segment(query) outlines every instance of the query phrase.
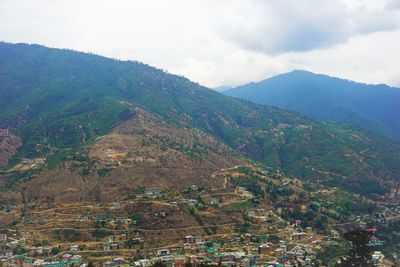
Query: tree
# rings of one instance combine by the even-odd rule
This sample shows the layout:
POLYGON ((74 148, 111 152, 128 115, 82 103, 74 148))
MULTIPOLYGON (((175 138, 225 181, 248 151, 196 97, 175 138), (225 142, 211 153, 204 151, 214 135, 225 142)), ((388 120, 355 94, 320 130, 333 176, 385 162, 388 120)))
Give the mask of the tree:
POLYGON ((53 255, 56 255, 60 253, 61 251, 59 247, 54 247, 52 248, 50 253, 53 255))
POLYGON ((190 259, 188 259, 185 263, 184 267, 192 267, 193 265, 190 261, 190 259))
POLYGON ((352 247, 348 253, 348 254, 344 256, 339 259, 336 266, 339 267, 371 267, 375 266, 372 261, 372 249, 368 245, 373 233, 364 230, 357 230, 346 233, 344 237, 352 243, 352 247))
POLYGON ((153 267, 166 267, 166 264, 161 261, 159 261, 155 262, 152 266, 153 267))

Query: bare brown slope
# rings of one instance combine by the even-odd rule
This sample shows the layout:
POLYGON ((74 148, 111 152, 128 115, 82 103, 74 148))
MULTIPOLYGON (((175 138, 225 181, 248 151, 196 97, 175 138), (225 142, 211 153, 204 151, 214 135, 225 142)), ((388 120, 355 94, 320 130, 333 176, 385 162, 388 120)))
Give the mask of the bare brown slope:
POLYGON ((146 186, 153 186, 161 188, 169 188, 184 189, 193 184, 210 187, 220 187, 223 181, 211 176, 217 170, 245 162, 243 158, 236 154, 228 147, 211 136, 196 129, 181 128, 166 123, 162 118, 137 107, 131 107, 128 119, 120 123, 108 134, 99 138, 92 144, 80 149, 74 158, 53 169, 44 171, 32 179, 22 182, 17 186, 21 196, 17 200, 21 200, 24 195, 25 201, 40 200, 54 202, 97 201, 109 201, 132 193, 135 188, 146 186))
POLYGON ((5 166, 6 166, 11 157, 15 154, 17 150, 22 144, 22 143, 21 139, 17 136, 11 133, 9 130, 5 129, 0 129, 0 170, 5 166))

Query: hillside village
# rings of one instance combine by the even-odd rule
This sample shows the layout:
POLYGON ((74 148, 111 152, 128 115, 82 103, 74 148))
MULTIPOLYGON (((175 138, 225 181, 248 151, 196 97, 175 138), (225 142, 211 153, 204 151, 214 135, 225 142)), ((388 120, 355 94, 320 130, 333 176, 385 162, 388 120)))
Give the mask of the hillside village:
MULTIPOLYGON (((326 189, 315 184, 311 184, 254 166, 237 166, 216 172, 211 176, 222 179, 221 187, 207 190, 194 184, 182 192, 157 187, 139 188, 131 195, 109 203, 82 203, 78 204, 38 203, 15 205, 2 205, 0 218, 10 222, 2 231, 0 238, 0 267, 44 267, 85 266, 92 265, 108 267, 119 266, 150 266, 158 264, 169 266, 207 265, 244 266, 323 266, 321 259, 326 251, 338 247, 345 251, 348 245, 341 234, 352 229, 373 229, 374 235, 370 242, 375 251, 373 255, 376 266, 396 266, 395 260, 381 252, 386 240, 379 240, 379 227, 399 218, 400 212, 399 206, 394 204, 379 208, 370 213, 354 214, 349 210, 347 201, 354 200, 354 196, 332 189, 326 189), (310 193, 305 193, 302 188, 307 188, 310 193)), ((359 196, 360 202, 366 202, 366 208, 371 203, 359 196)))

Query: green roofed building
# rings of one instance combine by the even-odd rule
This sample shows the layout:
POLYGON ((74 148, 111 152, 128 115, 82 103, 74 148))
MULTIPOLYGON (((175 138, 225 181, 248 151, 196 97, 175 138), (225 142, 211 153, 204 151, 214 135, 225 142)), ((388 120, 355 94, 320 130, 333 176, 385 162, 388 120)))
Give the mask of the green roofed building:
POLYGON ((268 238, 269 238, 269 234, 260 234, 259 238, 261 239, 268 238))
POLYGON ((206 258, 202 260, 202 262, 207 263, 212 263, 213 261, 213 260, 209 258, 206 258))

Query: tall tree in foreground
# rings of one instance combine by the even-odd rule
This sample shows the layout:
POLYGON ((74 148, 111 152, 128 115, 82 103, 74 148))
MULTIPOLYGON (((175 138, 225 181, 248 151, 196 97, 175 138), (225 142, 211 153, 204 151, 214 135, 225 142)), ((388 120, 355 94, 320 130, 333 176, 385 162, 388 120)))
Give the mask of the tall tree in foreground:
POLYGON ((344 237, 352 243, 352 247, 348 253, 348 254, 340 258, 337 263, 336 267, 348 267, 352 266, 357 267, 373 267, 374 265, 372 261, 372 249, 368 245, 373 233, 364 230, 357 230, 346 233, 344 237))

